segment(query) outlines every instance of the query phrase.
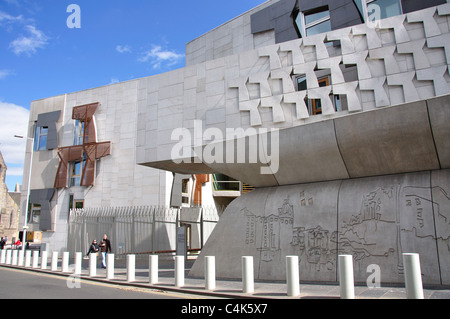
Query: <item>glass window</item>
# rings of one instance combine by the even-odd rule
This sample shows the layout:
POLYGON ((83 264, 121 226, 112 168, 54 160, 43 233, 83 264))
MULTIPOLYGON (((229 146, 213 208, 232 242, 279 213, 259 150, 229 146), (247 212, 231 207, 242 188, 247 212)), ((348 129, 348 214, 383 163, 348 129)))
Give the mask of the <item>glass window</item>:
POLYGON ((40 221, 41 205, 37 204, 30 204, 28 214, 28 223, 38 224, 40 221))
POLYGON ((76 120, 75 124, 74 141, 74 145, 83 145, 84 143, 84 130, 85 122, 77 120, 76 120))
POLYGON ((81 179, 85 161, 76 161, 71 164, 70 175, 70 186, 80 186, 81 184, 81 179))
MULTIPOLYGON (((305 98, 305 104, 307 107, 310 115, 315 115, 322 114, 322 108, 320 99, 308 99, 308 95, 305 98)), ((342 100, 340 95, 333 95, 333 94, 329 97, 331 98, 336 112, 340 112, 345 110, 345 104, 342 100)), ((302 91, 307 90, 306 76, 298 76, 297 79, 297 87, 298 91, 302 91)), ((318 80, 319 87, 324 87, 330 85, 330 77, 325 77, 318 80)))
POLYGON ((328 7, 324 7, 302 13, 300 12, 296 18, 295 22, 300 33, 302 37, 311 36, 317 34, 326 32, 331 31, 331 25, 329 12, 328 7))
POLYGON ((302 76, 298 78, 297 79, 298 87, 298 91, 302 91, 307 90, 307 87, 306 76, 302 76))
POLYGON ((319 20, 326 18, 330 19, 329 18, 329 12, 328 10, 324 10, 316 13, 305 14, 305 24, 308 25, 312 24, 319 20))
POLYGON ((331 24, 330 20, 327 20, 323 22, 315 25, 311 27, 306 29, 306 35, 309 36, 310 36, 322 33, 327 32, 331 30, 331 24))
POLYGON ((182 182, 182 203, 185 204, 189 204, 189 179, 183 179, 182 182))
POLYGON ((43 127, 37 126, 36 128, 34 144, 34 150, 37 151, 47 150, 47 143, 48 131, 48 127, 43 127))
POLYGON ((400 15, 403 13, 401 4, 401 0, 353 0, 359 11, 362 17, 364 22, 373 22, 382 19, 388 18, 393 16, 400 15))
POLYGON ((83 209, 84 207, 84 201, 82 200, 76 200, 75 203, 75 209, 83 209))
POLYGON ((371 22, 376 20, 383 19, 402 14, 401 4, 400 0, 375 0, 373 1, 367 1, 367 5, 368 17, 371 22))

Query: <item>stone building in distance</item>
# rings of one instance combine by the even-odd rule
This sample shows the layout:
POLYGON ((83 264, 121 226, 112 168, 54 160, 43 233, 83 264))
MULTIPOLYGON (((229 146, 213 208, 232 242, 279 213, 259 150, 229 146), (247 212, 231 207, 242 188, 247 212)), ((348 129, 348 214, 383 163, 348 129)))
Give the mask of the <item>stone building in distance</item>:
POLYGON ((7 167, 1 152, 0 153, 0 236, 3 237, 8 236, 8 243, 10 243, 13 238, 18 238, 19 232, 19 221, 20 211, 19 207, 21 194, 17 185, 14 192, 9 192, 5 181, 7 171, 7 167))

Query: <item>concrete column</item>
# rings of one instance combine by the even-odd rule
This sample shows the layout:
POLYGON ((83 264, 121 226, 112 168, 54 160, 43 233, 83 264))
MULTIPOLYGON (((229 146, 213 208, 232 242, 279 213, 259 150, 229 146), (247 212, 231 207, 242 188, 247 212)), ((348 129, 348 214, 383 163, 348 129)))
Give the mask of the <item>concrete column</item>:
POLYGON ((150 255, 149 258, 149 284, 156 284, 159 282, 158 273, 158 255, 150 255))
POLYGON ((340 295, 341 299, 355 299, 354 286, 353 260, 353 255, 340 255, 338 258, 339 275, 340 289, 340 295))
POLYGON ((82 253, 80 252, 76 252, 75 255, 75 267, 74 274, 77 275, 81 275, 82 271, 82 253))
POLYGON ((60 270, 64 273, 68 273, 69 271, 69 252, 63 252, 62 261, 62 270, 60 270))
POLYGON ((18 260, 18 252, 20 251, 16 250, 13 250, 12 253, 12 264, 13 266, 17 266, 18 260))
POLYGON ((41 268, 42 270, 46 270, 48 265, 48 252, 46 251, 42 251, 41 254, 41 268))
POLYGON ((57 251, 53 251, 55 252, 52 252, 51 271, 57 271, 58 267, 58 257, 59 253, 57 251))
POLYGON ((253 293, 254 291, 254 276, 253 257, 251 256, 246 256, 242 257, 242 273, 243 289, 243 293, 253 293))
POLYGON ((178 287, 182 287, 184 286, 184 282, 185 262, 185 257, 183 256, 175 256, 175 286, 178 287))
POLYGON ((298 256, 287 256, 286 259, 286 271, 287 291, 287 295, 291 297, 299 296, 300 294, 300 287, 299 280, 300 282, 299 273, 299 261, 298 256))
POLYGON ((114 278, 114 274, 115 268, 114 261, 115 255, 113 254, 108 253, 106 257, 107 257, 106 264, 107 262, 106 269, 106 279, 111 280, 115 279, 114 278))
POLYGON ((94 253, 90 253, 89 256, 89 277, 94 277, 96 276, 97 264, 97 255, 94 253))
POLYGON ((23 267, 24 265, 24 255, 25 251, 23 249, 19 251, 18 261, 18 265, 19 267, 23 267))
POLYGON ((127 282, 131 282, 135 281, 135 255, 131 254, 129 255, 127 255, 127 282))
POLYGON ((214 290, 216 287, 216 277, 215 260, 215 256, 206 256, 205 259, 205 289, 208 290, 214 290))
POLYGON ((404 274, 405 280, 405 284, 407 299, 424 299, 424 298, 421 269, 420 263, 420 259, 419 254, 408 253, 404 253, 403 256, 404 274))
POLYGON ((39 266, 39 251, 33 251, 32 258, 32 268, 38 268, 39 266))
POLYGON ((10 249, 6 250, 6 263, 7 265, 11 265, 12 261, 12 250, 8 250, 10 249))
POLYGON ((4 249, 0 251, 0 264, 5 264, 6 262, 6 250, 4 249))
POLYGON ((25 266, 26 268, 30 268, 31 266, 31 252, 32 254, 31 250, 26 250, 25 253, 25 266))

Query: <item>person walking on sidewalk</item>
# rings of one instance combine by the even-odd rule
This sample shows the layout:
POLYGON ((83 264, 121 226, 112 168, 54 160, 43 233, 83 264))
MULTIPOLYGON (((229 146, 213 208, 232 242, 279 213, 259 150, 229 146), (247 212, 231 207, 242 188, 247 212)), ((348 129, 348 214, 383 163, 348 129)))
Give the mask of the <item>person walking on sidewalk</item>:
POLYGON ((102 268, 106 268, 106 256, 108 252, 110 253, 112 252, 111 248, 111 244, 109 238, 108 240, 106 233, 103 237, 103 239, 100 243, 99 246, 101 250, 102 260, 102 268))
POLYGON ((94 253, 98 255, 99 247, 96 240, 94 239, 92 243, 86 256, 87 257, 88 257, 90 253, 94 253))

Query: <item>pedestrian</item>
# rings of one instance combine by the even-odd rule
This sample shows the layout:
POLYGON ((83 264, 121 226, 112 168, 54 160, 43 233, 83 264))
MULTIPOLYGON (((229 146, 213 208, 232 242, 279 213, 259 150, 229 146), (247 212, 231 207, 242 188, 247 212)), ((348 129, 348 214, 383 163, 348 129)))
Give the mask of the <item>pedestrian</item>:
POLYGON ((112 252, 111 248, 111 244, 109 238, 108 240, 106 233, 103 237, 103 239, 100 243, 99 246, 101 250, 102 260, 102 268, 106 268, 106 256, 108 252, 110 253, 112 252))
POLYGON ((94 253, 98 255, 99 247, 96 240, 94 239, 91 245, 90 246, 89 250, 86 256, 89 256, 90 253, 94 253))
POLYGON ((0 249, 3 250, 5 245, 5 242, 3 237, 1 237, 0 244, 0 249))

